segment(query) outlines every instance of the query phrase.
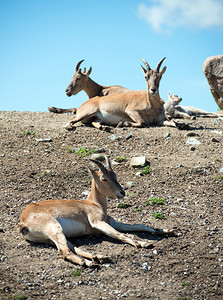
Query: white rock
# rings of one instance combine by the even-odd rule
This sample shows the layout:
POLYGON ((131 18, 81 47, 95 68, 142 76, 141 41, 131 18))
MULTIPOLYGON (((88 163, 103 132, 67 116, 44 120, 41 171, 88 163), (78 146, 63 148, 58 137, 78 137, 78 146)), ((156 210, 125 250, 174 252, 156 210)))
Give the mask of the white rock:
POLYGON ((146 157, 142 156, 143 157, 135 157, 131 158, 130 162, 130 166, 133 167, 144 167, 146 164, 146 157))

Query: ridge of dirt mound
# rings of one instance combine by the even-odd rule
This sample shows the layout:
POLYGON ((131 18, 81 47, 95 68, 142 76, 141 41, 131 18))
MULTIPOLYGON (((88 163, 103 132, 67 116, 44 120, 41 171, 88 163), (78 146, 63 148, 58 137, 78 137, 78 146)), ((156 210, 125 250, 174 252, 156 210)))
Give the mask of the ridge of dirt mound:
POLYGON ((73 117, 69 115, 60 115, 38 112, 2 112, 0 114, 0 137, 1 141, 0 154, 0 203, 2 221, 0 225, 1 249, 1 262, 0 277, 1 299, 92 299, 222 299, 222 268, 223 264, 222 249, 223 227, 222 221, 223 201, 223 119, 198 119, 189 122, 191 129, 183 130, 163 127, 137 128, 111 128, 112 132, 100 131, 94 128, 79 125, 75 131, 68 132, 62 127, 73 117), (100 148, 104 148, 111 161, 120 156, 127 158, 112 166, 119 180, 126 188, 126 198, 121 201, 127 204, 123 209, 118 200, 108 200, 108 213, 117 220, 131 224, 143 223, 155 228, 178 228, 179 237, 160 238, 146 233, 138 233, 135 238, 154 239, 154 249, 138 249, 104 236, 81 237, 73 241, 83 249, 108 256, 112 259, 97 269, 82 268, 65 261, 59 256, 54 246, 28 243, 19 236, 18 223, 22 210, 32 201, 36 202, 45 199, 53 199, 72 198, 83 199, 90 189, 89 156, 81 157, 76 151, 83 147, 89 154, 100 148), (130 159, 134 156, 145 156, 150 165, 150 173, 136 176, 138 171, 130 167, 130 159), (147 200, 156 197, 165 199, 164 205, 147 205, 147 200), (153 213, 162 213, 165 219, 157 219, 153 213))

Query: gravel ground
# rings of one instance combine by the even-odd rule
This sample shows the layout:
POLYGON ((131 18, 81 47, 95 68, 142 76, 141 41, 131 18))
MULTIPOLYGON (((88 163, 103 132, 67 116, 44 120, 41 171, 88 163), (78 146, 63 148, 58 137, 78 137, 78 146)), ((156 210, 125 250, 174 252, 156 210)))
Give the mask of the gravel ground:
POLYGON ((179 130, 174 128, 156 127, 138 129, 130 128, 111 128, 111 132, 101 131, 94 128, 79 125, 75 131, 68 132, 63 127, 73 116, 36 112, 0 112, 0 136, 1 140, 0 155, 0 200, 1 214, 0 235, 1 240, 0 257, 1 261, 0 276, 1 299, 150 299, 222 299, 222 268, 223 264, 222 249, 223 226, 222 222, 223 202, 223 119, 198 119, 189 122, 190 127, 186 130, 179 130), (118 208, 119 200, 108 200, 108 213, 117 220, 131 224, 142 223, 158 228, 177 228, 179 234, 175 237, 161 238, 145 233, 136 233, 135 239, 154 240, 154 249, 137 249, 102 235, 83 237, 71 240, 83 249, 109 256, 110 260, 97 269, 83 268, 63 260, 58 254, 54 246, 30 243, 22 239, 18 231, 18 223, 22 210, 31 202, 46 199, 74 198, 82 200, 90 189, 89 156, 81 157, 75 150, 83 147, 89 151, 103 148, 112 161, 121 156, 127 159, 112 166, 120 181, 126 189, 126 196, 122 201, 130 206, 123 208, 118 208), (130 159, 134 156, 145 156, 150 164, 150 174, 137 175, 138 171, 130 167, 130 159), (146 206, 147 200, 154 197, 166 199, 165 205, 146 206), (165 219, 156 219, 153 212, 161 212, 165 219), (188 145, 188 139, 197 139, 188 145))

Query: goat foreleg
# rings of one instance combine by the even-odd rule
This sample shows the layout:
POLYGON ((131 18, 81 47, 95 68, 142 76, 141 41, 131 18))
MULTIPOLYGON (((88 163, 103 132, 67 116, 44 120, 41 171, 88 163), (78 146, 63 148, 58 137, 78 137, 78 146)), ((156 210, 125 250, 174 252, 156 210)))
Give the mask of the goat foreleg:
POLYGON ((102 233, 115 239, 117 239, 125 243, 127 243, 135 247, 137 247, 148 248, 153 246, 153 244, 151 243, 146 242, 142 241, 138 241, 134 240, 123 233, 121 233, 115 229, 107 223, 103 221, 98 221, 95 223, 90 225, 93 227, 93 228, 98 230, 102 233))

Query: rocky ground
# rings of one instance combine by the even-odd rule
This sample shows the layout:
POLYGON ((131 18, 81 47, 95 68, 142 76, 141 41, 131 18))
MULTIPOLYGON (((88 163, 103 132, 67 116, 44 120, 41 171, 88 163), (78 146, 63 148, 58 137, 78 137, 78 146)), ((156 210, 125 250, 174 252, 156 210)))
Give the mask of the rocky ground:
POLYGON ((0 183, 1 217, 0 232, 1 242, 0 255, 1 259, 0 286, 1 299, 158 299, 223 299, 222 274, 223 259, 222 251, 223 226, 222 222, 223 200, 223 119, 198 119, 189 122, 190 127, 186 130, 179 130, 174 128, 156 127, 137 129, 114 128, 109 132, 79 125, 75 131, 67 131, 62 127, 73 117, 69 115, 56 115, 48 113, 30 112, 0 112, 0 137, 1 141, 0 154, 0 183), (125 208, 119 208, 120 200, 108 200, 108 213, 117 220, 131 224, 142 223, 158 228, 177 228, 179 234, 175 237, 161 238, 144 233, 136 233, 135 239, 154 240, 154 249, 137 249, 102 235, 98 236, 81 237, 72 241, 83 249, 108 256, 112 259, 95 269, 85 268, 72 264, 62 259, 54 246, 28 243, 18 234, 18 224, 21 212, 31 202, 46 199, 71 198, 83 199, 90 188, 91 177, 88 170, 90 154, 103 147, 106 154, 113 160, 122 157, 127 159, 112 165, 120 182, 126 189, 126 196, 121 202, 130 205, 125 208), (130 166, 130 159, 134 156, 145 156, 150 164, 150 173, 141 174, 130 166), (155 197, 164 199, 166 204, 149 206, 147 200, 155 197), (87 156, 83 157, 76 151, 85 148, 87 156), (163 219, 158 219, 156 212, 162 213, 163 219))

